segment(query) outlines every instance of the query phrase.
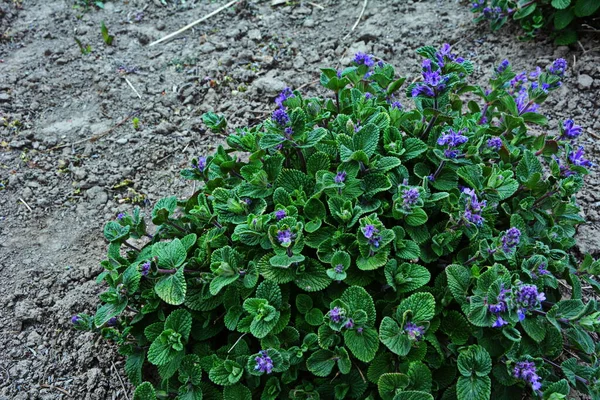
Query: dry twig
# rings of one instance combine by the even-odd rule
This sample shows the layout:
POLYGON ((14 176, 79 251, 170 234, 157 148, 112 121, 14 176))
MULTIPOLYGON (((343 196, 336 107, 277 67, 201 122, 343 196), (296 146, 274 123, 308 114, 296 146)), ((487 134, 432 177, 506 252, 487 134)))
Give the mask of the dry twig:
POLYGON ((143 98, 141 96, 135 88, 131 83, 125 76, 124 78, 126 82, 129 86, 135 93, 138 97, 139 99, 143 98))
POLYGON ((21 198, 19 198, 19 201, 25 205, 30 212, 33 212, 32 208, 21 198))
POLYGON ((62 388, 56 386, 44 384, 41 384, 40 386, 41 388, 45 388, 53 390, 56 390, 64 394, 69 397, 73 397, 69 392, 62 388))
POLYGON ((150 47, 160 43, 180 34, 202 22, 221 12, 222 11, 240 1, 241 0, 233 0, 201 18, 189 24, 175 32, 172 33, 160 39, 149 44, 150 47))
POLYGON ((122 379, 114 363, 115 362, 111 362, 111 365, 119 380, 122 386, 126 400, 130 400, 129 399, 126 388, 122 379))
POLYGON ((363 6, 359 16, 352 28, 344 37, 343 40, 346 40, 355 29, 358 25, 361 19, 364 14, 366 7, 368 3, 368 0, 364 0, 363 6))

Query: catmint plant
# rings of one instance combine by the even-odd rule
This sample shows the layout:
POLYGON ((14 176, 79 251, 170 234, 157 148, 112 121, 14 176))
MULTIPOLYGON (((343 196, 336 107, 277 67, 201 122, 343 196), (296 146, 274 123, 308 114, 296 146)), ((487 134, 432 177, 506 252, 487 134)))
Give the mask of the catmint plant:
POLYGON ((596 0, 478 0, 471 0, 470 5, 471 11, 477 15, 475 22, 487 21, 493 31, 498 30, 511 19, 519 22, 523 32, 520 39, 530 39, 536 36, 539 32, 544 30, 550 32, 554 39, 556 45, 565 45, 576 43, 578 39, 577 29, 582 19, 600 15, 600 3, 596 0))
POLYGON ((126 358, 125 371, 136 390, 133 399, 330 399, 403 400, 520 398, 565 399, 573 390, 593 398, 600 398, 597 334, 600 330, 600 308, 593 294, 600 294, 600 263, 588 255, 572 254, 577 226, 584 221, 575 197, 592 164, 580 143, 584 130, 570 119, 560 123, 557 130, 529 128, 548 125, 543 102, 561 83, 568 70, 562 59, 543 69, 514 73, 509 62, 500 63, 489 82, 478 85, 471 78, 473 64, 446 46, 420 48, 422 81, 405 86, 392 66, 367 54, 357 54, 345 69, 322 68, 320 81, 328 93, 323 97, 309 97, 287 88, 273 100, 274 113, 260 124, 228 132, 225 117, 210 113, 202 118, 212 131, 227 135, 227 145, 193 159, 180 175, 200 183, 190 198, 167 197, 159 200, 146 218, 138 208, 118 215, 103 228, 109 251, 97 281, 106 286, 95 314, 70 316, 74 329, 92 330, 115 343, 126 358))

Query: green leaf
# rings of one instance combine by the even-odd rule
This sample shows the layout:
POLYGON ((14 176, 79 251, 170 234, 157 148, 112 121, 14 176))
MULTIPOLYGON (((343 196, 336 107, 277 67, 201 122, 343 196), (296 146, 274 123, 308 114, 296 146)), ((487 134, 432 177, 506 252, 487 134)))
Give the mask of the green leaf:
POLYGON ((462 314, 454 310, 450 310, 442 320, 440 328, 442 332, 449 336, 452 342, 458 345, 462 345, 467 342, 471 335, 471 326, 462 314))
POLYGON ((276 283, 268 281, 263 281, 256 290, 256 296, 259 298, 265 299, 273 306, 278 309, 282 306, 282 295, 280 287, 276 283))
POLYGON ((322 311, 318 308, 313 308, 305 315, 305 319, 308 324, 314 326, 318 326, 322 324, 323 322, 323 318, 324 316, 322 311))
POLYGON ((138 386, 142 384, 142 368, 146 358, 146 354, 145 351, 134 351, 132 354, 128 355, 126 361, 124 369, 125 369, 127 376, 133 386, 138 386))
POLYGON ((409 313, 411 321, 416 324, 430 320, 433 318, 435 311, 435 300, 432 293, 422 292, 420 293, 416 293, 403 300, 398 307, 397 314, 397 318, 399 321, 403 320, 403 316, 409 313))
POLYGON ((557 9, 561 9, 561 10, 566 8, 571 4, 571 0, 552 0, 551 4, 552 4, 553 7, 557 9))
POLYGON ((554 40, 555 45, 559 45, 560 46, 565 45, 569 45, 577 42, 578 38, 578 35, 576 31, 571 29, 563 29, 556 37, 554 40))
POLYGON ((401 156, 401 159, 405 161, 416 158, 428 149, 428 145, 421 140, 416 138, 409 137, 405 140, 403 144, 404 152, 401 156))
POLYGON ((112 318, 120 315, 122 311, 127 307, 128 301, 126 297, 124 297, 113 303, 108 303, 104 304, 98 308, 94 317, 94 323, 97 328, 102 326, 112 318))
POLYGON ((357 359, 367 363, 373 360, 379 347, 379 338, 376 330, 372 328, 363 328, 361 333, 358 329, 346 330, 344 334, 344 343, 357 359))
POLYGON ((362 310, 366 312, 368 320, 367 323, 370 327, 374 325, 376 318, 376 312, 374 303, 372 298, 364 288, 357 286, 353 286, 346 289, 340 298, 343 303, 347 305, 349 310, 355 311, 362 310))
POLYGON ((472 345, 461 351, 458 357, 457 367, 460 373, 465 377, 477 376, 480 377, 486 377, 492 371, 492 361, 488 352, 482 347, 478 345, 472 345))
POLYGON ((225 386, 230 386, 236 384, 242 377, 244 372, 244 368, 237 362, 232 360, 225 360, 224 362, 219 362, 210 369, 209 374, 209 379, 214 383, 218 385, 225 386))
POLYGON ((104 41, 106 45, 111 46, 114 39, 114 36, 110 35, 108 31, 108 28, 106 27, 104 22, 102 20, 101 25, 101 33, 104 41))
POLYGON ((304 294, 298 294, 295 301, 297 311, 302 314, 305 314, 309 312, 313 307, 313 302, 312 298, 308 295, 304 294))
POLYGON ((187 310, 183 309, 178 309, 171 312, 165 321, 164 329, 171 329, 180 334, 186 341, 188 340, 192 325, 192 316, 187 310))
POLYGON ((421 208, 416 207, 411 210, 411 213, 406 216, 405 221, 409 226, 420 226, 426 223, 428 219, 428 217, 424 210, 421 208))
POLYGON ((392 399, 395 400, 434 400, 434 398, 431 394, 419 391, 404 391, 399 393, 392 399))
POLYGON ((312 372, 315 376, 322 377, 326 377, 331 373, 336 361, 334 359, 335 355, 332 351, 328 350, 319 350, 315 352, 307 359, 306 364, 308 370, 312 372))
POLYGON ((177 196, 170 196, 172 197, 163 198, 158 201, 153 209, 152 214, 152 221, 155 225, 159 225, 167 221, 169 217, 175 210, 177 206, 177 196))
POLYGON ((535 317, 531 316, 521 321, 521 325, 527 334, 529 336, 538 343, 542 342, 545 338, 546 332, 544 321, 542 317, 535 317))
POLYGON ((542 126, 547 126, 548 124, 548 118, 543 115, 538 113, 532 112, 526 112, 521 115, 521 116, 525 122, 527 122, 542 126))
POLYGON ((165 302, 172 305, 181 305, 185 300, 187 287, 184 275, 184 268, 180 268, 173 274, 166 274, 158 280, 154 288, 157 295, 165 302))
POLYGON ((587 17, 593 15, 600 7, 600 3, 596 0, 577 0, 574 8, 574 12, 577 17, 587 17))
POLYGON ((143 382, 141 385, 137 386, 135 391, 134 393, 133 400, 156 400, 156 395, 155 390, 151 383, 147 382, 143 382))
POLYGON ((179 239, 175 239, 170 242, 159 242, 153 245, 152 250, 153 256, 158 257, 158 263, 159 267, 170 269, 175 269, 182 265, 186 260, 187 256, 187 252, 185 247, 179 239))
POLYGON ((129 225, 123 226, 118 223, 114 221, 110 221, 105 225, 104 230, 104 235, 106 239, 110 242, 116 242, 120 241, 129 237, 130 227, 129 225))
POLYGON ((379 142, 379 129, 376 125, 372 123, 368 123, 362 127, 357 133, 355 133, 352 139, 353 141, 353 146, 354 150, 362 150, 369 158, 373 155, 376 149, 379 142))
POLYGON ((409 378, 407 375, 400 373, 385 373, 380 376, 378 382, 377 381, 378 391, 382 400, 392 400, 397 392, 402 391, 408 386, 409 382, 409 378))
POLYGON ((406 334, 401 330, 396 321, 387 316, 382 319, 379 332, 381 342, 391 351, 396 354, 401 356, 405 356, 411 351, 412 343, 406 334))
POLYGON ((148 353, 148 361, 153 364, 159 366, 165 365, 172 361, 176 357, 178 350, 174 349, 172 344, 171 337, 174 336, 176 337, 177 334, 169 331, 164 331, 160 336, 156 338, 150 346, 148 353))
POLYGON ((569 9, 560 10, 554 13, 554 25, 557 30, 561 30, 567 27, 573 20, 575 16, 573 8, 567 8, 569 9))
POLYGON ((252 400, 252 394, 250 390, 245 386, 239 383, 238 384, 227 386, 223 389, 223 400, 252 400))
POLYGON ((387 283, 396 291, 402 293, 413 291, 427 284, 431 277, 429 270, 421 265, 408 263, 403 263, 398 266, 396 260, 391 260, 385 266, 384 274, 385 274, 387 283))
POLYGON ((491 380, 488 376, 482 377, 467 377, 463 376, 458 379, 456 387, 457 398, 461 400, 489 400, 491 395, 491 380))

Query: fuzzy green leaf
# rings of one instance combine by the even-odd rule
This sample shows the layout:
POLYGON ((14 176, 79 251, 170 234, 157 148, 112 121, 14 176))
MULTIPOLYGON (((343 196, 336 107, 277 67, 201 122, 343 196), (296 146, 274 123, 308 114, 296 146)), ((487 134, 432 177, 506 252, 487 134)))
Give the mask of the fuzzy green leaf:
POLYGON ((184 275, 184 270, 182 266, 174 273, 165 275, 158 280, 154 288, 157 295, 165 302, 172 305, 181 305, 185 301, 187 286, 184 275))

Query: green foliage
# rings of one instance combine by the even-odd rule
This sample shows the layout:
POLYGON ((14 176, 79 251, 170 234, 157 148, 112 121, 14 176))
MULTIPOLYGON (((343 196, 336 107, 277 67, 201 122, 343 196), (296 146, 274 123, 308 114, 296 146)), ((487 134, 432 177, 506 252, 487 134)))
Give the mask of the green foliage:
MULTIPOLYGON (((600 308, 595 300, 584 300, 583 286, 600 293, 600 264, 587 255, 580 264, 570 253, 576 226, 583 221, 574 198, 589 165, 574 150, 563 129, 557 134, 529 135, 528 126, 547 122, 531 105, 541 104, 560 79, 548 70, 535 79, 542 90, 530 87, 525 104, 511 82, 516 77, 509 67, 493 75, 489 89, 466 84, 473 66, 444 49, 424 47, 417 52, 430 60, 423 64, 424 81, 406 89, 416 107, 404 110, 394 99, 402 83, 390 65, 358 62, 340 72, 323 68, 321 82, 334 93, 328 98, 304 98, 300 92, 285 91, 276 99, 280 107, 266 122, 228 135, 229 150, 220 146, 214 154, 195 159, 181 175, 201 183, 190 199, 165 198, 158 201, 149 216, 157 231, 150 236, 139 208, 106 224, 103 234, 110 245, 99 281, 107 286, 95 315, 72 317, 77 330, 95 330, 116 342, 127 359, 124 370, 136 388, 134 399, 366 399, 403 400, 521 398, 526 391, 547 399, 563 399, 573 388, 598 399, 600 371, 597 360, 600 308), (482 98, 481 107, 472 98, 482 98)), ((228 129, 224 118, 210 113, 203 119, 211 129, 223 134, 228 129)))
POLYGON ((471 10, 478 15, 476 22, 488 20, 493 31, 500 29, 509 19, 518 21, 524 33, 521 39, 530 39, 536 36, 539 31, 543 29, 549 32, 557 45, 565 45, 576 43, 578 39, 577 30, 581 23, 600 15, 600 2, 595 0, 485 0, 473 0, 471 4, 471 10))
POLYGON ((103 21, 101 23, 101 32, 103 40, 105 43, 105 44, 109 46, 112 45, 114 38, 114 36, 109 34, 108 29, 105 25, 103 21))

